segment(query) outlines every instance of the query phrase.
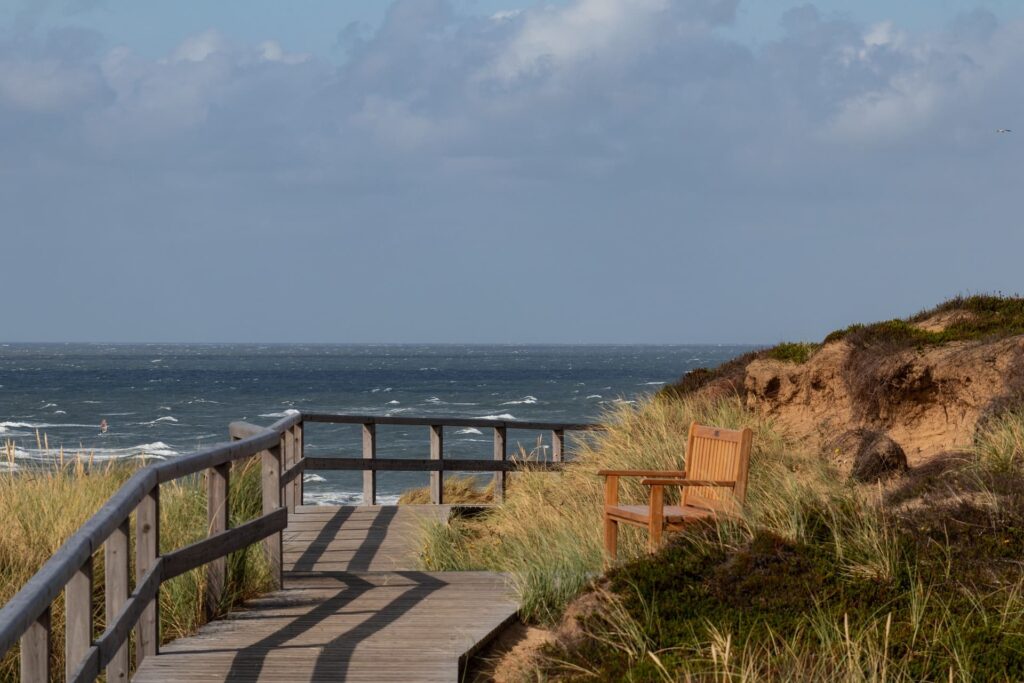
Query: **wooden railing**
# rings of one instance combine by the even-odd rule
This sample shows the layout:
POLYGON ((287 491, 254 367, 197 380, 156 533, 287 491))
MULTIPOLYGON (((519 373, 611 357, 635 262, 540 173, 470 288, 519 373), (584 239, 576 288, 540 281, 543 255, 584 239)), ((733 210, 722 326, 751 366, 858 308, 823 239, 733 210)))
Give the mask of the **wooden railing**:
POLYGON ((282 581, 282 533, 288 524, 288 513, 303 502, 303 473, 307 470, 362 470, 364 504, 376 504, 376 472, 381 471, 429 471, 432 503, 442 504, 445 471, 495 472, 495 498, 502 501, 508 472, 524 468, 557 470, 563 466, 566 432, 599 429, 598 425, 467 419, 360 416, 318 412, 293 413, 266 428, 237 421, 229 426, 232 442, 141 468, 65 543, 0 611, 0 659, 20 640, 21 681, 31 683, 50 681, 51 605, 62 590, 65 595, 65 675, 67 682, 94 681, 105 668, 108 681, 127 681, 130 675, 129 634, 135 632, 135 664, 159 650, 159 596, 160 584, 205 564, 207 609, 219 606, 227 580, 227 555, 261 541, 277 587, 282 581), (160 484, 202 472, 206 472, 208 535, 206 539, 168 553, 160 554, 160 484), (228 525, 228 494, 231 463, 259 455, 262 461, 262 516, 232 529, 228 525), (304 423, 362 424, 362 457, 305 457, 304 423), (429 427, 430 455, 429 459, 377 458, 377 425, 419 425, 429 427), (445 427, 492 428, 494 440, 492 459, 445 459, 443 441, 445 427), (508 458, 508 429, 552 432, 550 460, 525 460, 508 458), (92 556, 102 548, 104 553, 106 629, 94 639, 92 556), (135 588, 129 593, 130 517, 135 512, 135 588))

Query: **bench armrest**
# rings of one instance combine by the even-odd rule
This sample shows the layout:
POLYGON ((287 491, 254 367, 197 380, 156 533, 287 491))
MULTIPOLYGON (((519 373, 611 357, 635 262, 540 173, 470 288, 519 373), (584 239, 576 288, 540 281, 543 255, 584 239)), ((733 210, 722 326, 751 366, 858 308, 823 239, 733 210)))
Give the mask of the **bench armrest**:
POLYGON ((598 470, 597 475, 604 477, 612 476, 619 477, 653 477, 676 478, 686 478, 686 471, 641 470, 598 470))
POLYGON ((703 486, 712 487, 735 488, 737 483, 733 481, 702 480, 679 478, 650 478, 641 480, 641 484, 649 486, 703 486))

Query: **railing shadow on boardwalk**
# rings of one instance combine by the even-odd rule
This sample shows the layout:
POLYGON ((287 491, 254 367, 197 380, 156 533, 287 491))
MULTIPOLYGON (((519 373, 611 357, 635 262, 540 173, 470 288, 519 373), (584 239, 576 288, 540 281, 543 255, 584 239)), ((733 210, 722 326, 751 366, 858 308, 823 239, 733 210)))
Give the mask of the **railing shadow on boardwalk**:
MULTIPOLYGON (((360 643, 367 640, 398 619, 416 605, 447 584, 443 581, 424 572, 404 571, 395 573, 414 583, 380 609, 369 613, 369 617, 354 627, 322 644, 310 680, 345 680, 353 652, 360 643), (401 603, 403 609, 388 609, 401 603)), ((344 586, 333 596, 319 603, 314 609, 298 616, 287 625, 259 641, 241 649, 236 654, 226 677, 227 681, 245 681, 258 679, 269 655, 297 637, 312 630, 376 587, 377 585, 359 576, 345 572, 317 572, 318 577, 335 579, 344 586)), ((188 651, 178 650, 177 654, 184 654, 188 651)))

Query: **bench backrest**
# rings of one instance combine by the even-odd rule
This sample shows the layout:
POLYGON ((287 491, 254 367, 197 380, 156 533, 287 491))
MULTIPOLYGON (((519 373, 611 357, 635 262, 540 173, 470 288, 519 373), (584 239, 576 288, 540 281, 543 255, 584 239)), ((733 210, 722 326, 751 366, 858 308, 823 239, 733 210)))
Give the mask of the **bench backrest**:
POLYGON ((712 510, 733 513, 745 502, 752 438, 752 429, 734 430, 702 425, 692 422, 690 429, 687 450, 685 456, 685 470, 689 479, 736 482, 733 489, 718 487, 683 487, 681 504, 712 510))

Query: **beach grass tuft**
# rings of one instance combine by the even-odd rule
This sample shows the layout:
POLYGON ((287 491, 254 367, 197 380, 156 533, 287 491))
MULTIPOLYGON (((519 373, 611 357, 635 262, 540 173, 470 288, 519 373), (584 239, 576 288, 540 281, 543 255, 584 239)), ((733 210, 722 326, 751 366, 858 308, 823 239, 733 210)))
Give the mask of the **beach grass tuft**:
MULTIPOLYGON (((0 510, 4 510, 4 525, 0 535, 0 604, 6 603, 52 555, 141 465, 113 462, 97 463, 87 454, 57 456, 54 465, 13 467, 13 444, 5 447, 8 468, 0 468, 0 510)), ((191 477, 164 484, 161 488, 161 550, 167 552, 204 538, 207 521, 205 488, 200 477, 191 477)), ((205 575, 201 567, 163 584, 160 592, 161 638, 164 642, 192 633, 205 622, 205 575)), ((269 589, 272 581, 259 544, 229 556, 229 579, 223 603, 215 610, 220 613, 269 589)), ((230 521, 233 526, 261 515, 260 466, 256 458, 234 466, 230 483, 230 521)), ((64 597, 57 597, 52 606, 52 671, 63 672, 64 597)), ((102 549, 94 555, 94 617, 98 631, 104 629, 103 596, 104 574, 102 549)), ((17 646, 0 661, 0 680, 17 680, 17 646)))

